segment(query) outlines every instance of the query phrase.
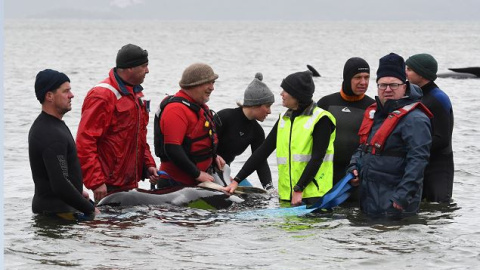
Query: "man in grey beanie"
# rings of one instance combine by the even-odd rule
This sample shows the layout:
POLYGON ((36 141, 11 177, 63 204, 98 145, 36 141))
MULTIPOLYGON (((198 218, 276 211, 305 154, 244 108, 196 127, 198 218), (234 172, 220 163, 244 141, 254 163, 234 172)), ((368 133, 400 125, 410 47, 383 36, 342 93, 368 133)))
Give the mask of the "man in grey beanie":
MULTIPOLYGON (((215 118, 219 140, 217 153, 224 158, 226 163, 230 165, 237 155, 241 155, 250 145, 252 154, 265 140, 265 132, 258 122, 263 122, 271 112, 270 108, 275 100, 273 93, 263 81, 263 77, 262 73, 256 73, 255 77, 245 90, 243 102, 238 103, 239 107, 235 108, 229 108, 219 111, 215 118)), ((265 159, 260 166, 256 170, 263 187, 268 190, 273 189, 272 180, 270 169, 265 159)), ((241 183, 247 186, 249 182, 245 180, 241 183)))
POLYGON ((447 94, 438 87, 434 82, 437 77, 438 64, 434 57, 429 54, 424 53, 411 56, 406 61, 406 73, 409 82, 420 86, 423 92, 422 103, 431 111, 434 116, 432 120, 432 143, 429 162, 424 173, 423 192, 422 199, 433 202, 450 202, 452 196, 454 175, 454 163, 452 145, 452 137, 454 122, 454 116, 451 102, 447 94))

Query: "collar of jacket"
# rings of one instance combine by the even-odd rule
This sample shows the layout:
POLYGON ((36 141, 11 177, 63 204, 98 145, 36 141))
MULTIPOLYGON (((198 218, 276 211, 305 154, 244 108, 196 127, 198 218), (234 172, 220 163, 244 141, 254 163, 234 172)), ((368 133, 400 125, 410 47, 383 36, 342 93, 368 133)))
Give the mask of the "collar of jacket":
POLYGON ((355 95, 351 96, 346 94, 342 88, 340 91, 341 98, 342 97, 345 101, 352 102, 359 101, 363 99, 365 96, 365 94, 357 95, 355 95))
MULTIPOLYGON (((312 101, 312 103, 308 106, 300 113, 296 114, 296 116, 302 115, 306 115, 309 116, 313 114, 313 110, 317 107, 317 104, 316 103, 312 101)), ((290 118, 292 118, 292 115, 297 111, 291 110, 293 109, 288 109, 284 116, 286 116, 290 118)))
POLYGON ((133 90, 134 93, 138 93, 142 91, 143 91, 143 87, 141 85, 137 85, 133 86, 123 81, 117 73, 116 68, 114 70, 114 75, 121 92, 122 95, 127 95, 132 94, 128 91, 127 86, 127 85, 131 86, 133 90))
POLYGON ((424 94, 425 94, 436 88, 438 88, 438 86, 433 82, 435 81, 431 81, 420 88, 422 89, 422 90, 424 94))

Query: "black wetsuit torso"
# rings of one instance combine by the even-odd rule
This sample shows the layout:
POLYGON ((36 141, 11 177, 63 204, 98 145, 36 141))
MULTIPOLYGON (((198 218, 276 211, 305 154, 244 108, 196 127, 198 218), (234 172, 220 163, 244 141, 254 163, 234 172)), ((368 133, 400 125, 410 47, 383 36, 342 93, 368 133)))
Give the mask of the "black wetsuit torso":
POLYGON ((375 100, 365 95, 363 99, 356 101, 348 101, 342 98, 340 92, 339 92, 322 97, 317 103, 319 107, 332 113, 336 120, 336 136, 334 144, 334 172, 333 183, 336 183, 345 176, 347 167, 349 165, 352 155, 359 145, 359 140, 358 131, 362 122, 364 113, 366 108, 375 102, 375 100))
POLYGON ((51 214, 56 213, 81 212, 85 214, 92 214, 95 206, 82 196, 83 184, 80 164, 77 156, 76 145, 69 129, 63 121, 42 111, 32 125, 30 130, 28 139, 29 147, 29 156, 32 175, 35 186, 35 192, 32 203, 32 212, 37 213, 51 214))
POLYGON ((449 202, 452 196, 454 173, 454 161, 452 147, 452 137, 454 122, 454 116, 451 102, 447 95, 442 91, 438 87, 435 83, 431 82, 422 87, 423 95, 421 102, 431 111, 434 116, 431 120, 432 124, 432 143, 429 163, 426 168, 424 174, 424 179, 423 194, 422 198, 432 202, 449 202))
MULTIPOLYGON (((256 120, 249 120, 243 112, 241 107, 238 108, 230 109, 224 109, 218 112, 216 116, 216 121, 220 120, 221 124, 217 125, 217 131, 219 142, 217 152, 226 162, 227 164, 231 164, 235 158, 237 156, 243 153, 250 144, 252 153, 262 144, 265 139, 265 134, 263 129, 256 120)), ((266 158, 257 168, 257 173, 261 183, 265 187, 272 182, 271 173, 266 158)))

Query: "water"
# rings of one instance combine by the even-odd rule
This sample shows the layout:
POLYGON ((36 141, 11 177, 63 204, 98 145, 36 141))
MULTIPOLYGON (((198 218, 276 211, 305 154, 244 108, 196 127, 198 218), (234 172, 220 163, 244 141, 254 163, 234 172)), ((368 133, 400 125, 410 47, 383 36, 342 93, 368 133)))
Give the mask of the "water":
MULTIPOLYGON (((448 269, 475 269, 480 260, 480 233, 478 226, 479 163, 479 98, 480 80, 437 79, 437 83, 450 95, 455 111, 454 149, 455 163, 454 205, 422 205, 420 216, 399 222, 377 223, 366 220, 355 207, 339 209, 331 215, 244 220, 237 213, 254 208, 271 208, 279 206, 275 199, 251 201, 248 206, 236 206, 226 211, 215 212, 166 206, 158 207, 145 206, 119 210, 105 209, 99 220, 77 224, 60 224, 37 218, 30 212, 33 187, 28 160, 27 134, 31 124, 41 110, 32 90, 36 73, 45 68, 59 69, 71 78, 74 95, 73 110, 63 118, 75 136, 77 130, 82 102, 89 88, 105 77, 114 63, 117 50, 126 43, 136 43, 149 51, 150 72, 144 84, 146 96, 157 105, 165 93, 176 93, 183 68, 194 62, 208 62, 220 76, 209 104, 215 110, 233 106, 257 71, 263 72, 265 81, 275 94, 279 94, 281 79, 293 72, 306 70, 306 63, 314 66, 323 76, 316 81, 315 101, 326 94, 339 90, 344 62, 351 56, 365 57, 375 72, 380 57, 393 51, 404 56, 425 52, 433 54, 439 62, 439 71, 446 71, 448 67, 480 66, 480 24, 464 22, 169 22, 149 21, 64 21, 25 20, 5 22, 5 139, 4 196, 5 220, 4 237, 6 269, 168 269, 348 269, 423 268, 448 269)), ((276 95, 277 103, 272 106, 272 115, 262 124, 267 133, 283 110, 276 95)), ((235 173, 249 155, 249 150, 231 165, 235 173)), ((275 179, 277 172, 273 155, 268 159, 275 179)), ((375 96, 374 74, 367 94, 375 96)), ((250 180, 257 185, 261 185, 254 173, 250 180)), ((153 142, 152 131, 147 140, 153 142)))

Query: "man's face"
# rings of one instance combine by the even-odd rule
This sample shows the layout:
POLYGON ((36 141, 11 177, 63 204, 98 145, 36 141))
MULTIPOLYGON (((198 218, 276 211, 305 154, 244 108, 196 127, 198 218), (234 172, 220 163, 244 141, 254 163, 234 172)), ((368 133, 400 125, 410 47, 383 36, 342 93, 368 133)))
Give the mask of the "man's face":
POLYGON ((133 85, 139 85, 143 83, 146 75, 147 74, 149 73, 148 62, 144 64, 136 67, 130 68, 129 69, 130 74, 128 82, 133 85))
POLYGON ((70 82, 65 82, 55 91, 54 92, 50 92, 52 96, 52 101, 57 112, 61 115, 63 115, 72 109, 71 102, 71 100, 74 96, 71 90, 70 82))
POLYGON ((354 94, 358 96, 365 94, 368 88, 370 76, 369 73, 365 72, 361 72, 352 77, 351 82, 351 87, 354 94))
POLYGON ((214 85, 215 81, 211 81, 188 89, 188 91, 192 94, 192 98, 199 104, 204 104, 208 102, 210 98, 211 93, 214 91, 214 85))
POLYGON ((385 104, 386 101, 391 99, 396 100, 397 100, 405 96, 406 90, 406 85, 399 79, 395 77, 383 77, 379 79, 377 83, 378 87, 378 96, 382 104, 385 104))
POLYGON ((406 69, 406 73, 408 81, 414 84, 422 86, 422 81, 424 78, 416 73, 416 72, 407 66, 406 69))

